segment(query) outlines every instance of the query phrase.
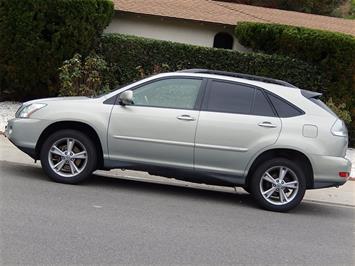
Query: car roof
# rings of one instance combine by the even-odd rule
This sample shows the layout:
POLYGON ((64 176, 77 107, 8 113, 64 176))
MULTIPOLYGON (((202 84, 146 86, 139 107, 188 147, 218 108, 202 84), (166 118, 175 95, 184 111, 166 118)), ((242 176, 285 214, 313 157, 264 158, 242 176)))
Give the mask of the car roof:
POLYGON ((280 80, 266 77, 248 74, 239 73, 235 72, 222 71, 218 70, 200 69, 185 69, 187 70, 182 70, 178 72, 188 73, 192 73, 209 74, 224 76, 231 77, 240 78, 250 80, 258 81, 275 84, 284 86, 289 87, 297 87, 285 81, 280 80))
POLYGON ((268 78, 257 76, 228 72, 218 73, 218 71, 210 72, 192 72, 184 70, 183 71, 171 72, 158 74, 151 77, 153 79, 161 77, 178 76, 186 76, 206 78, 214 79, 218 79, 237 82, 251 85, 263 88, 268 88, 272 89, 273 88, 279 87, 290 89, 300 89, 295 86, 291 84, 284 81, 268 78), (230 73, 236 75, 228 75, 223 73, 230 73))
POLYGON ((221 80, 241 83, 250 85, 265 89, 277 94, 288 95, 294 95, 298 93, 300 89, 286 82, 278 80, 262 77, 243 74, 228 72, 223 72, 223 75, 221 72, 202 69, 192 69, 186 70, 173 72, 169 72, 157 74, 140 80, 113 91, 105 95, 105 99, 111 97, 120 90, 130 89, 132 87, 137 86, 143 83, 166 77, 193 77, 215 79, 221 80))

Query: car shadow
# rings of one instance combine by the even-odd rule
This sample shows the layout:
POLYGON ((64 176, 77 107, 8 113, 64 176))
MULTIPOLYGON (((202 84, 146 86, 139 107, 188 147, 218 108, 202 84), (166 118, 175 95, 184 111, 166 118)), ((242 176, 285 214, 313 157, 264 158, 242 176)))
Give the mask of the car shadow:
MULTIPOLYGON (((121 191, 123 190, 132 194, 139 193, 163 195, 168 197, 172 196, 184 198, 190 200, 196 200, 211 201, 230 205, 231 206, 239 206, 243 207, 254 208, 259 211, 270 213, 270 212, 259 208, 250 194, 244 193, 232 193, 229 191, 218 191, 211 189, 207 186, 203 188, 190 186, 182 186, 168 180, 164 183, 155 183, 149 180, 130 180, 125 177, 94 174, 79 186, 91 187, 121 191)), ((354 215, 354 208, 313 202, 304 200, 299 207, 287 213, 287 215, 299 215, 333 217, 354 215)), ((0 161, 1 172, 5 173, 12 176, 11 178, 27 178, 35 179, 41 182, 48 182, 53 183, 44 173, 42 169, 37 165, 31 165, 0 161)))
POLYGON ((211 200, 221 202, 224 204, 231 204, 235 205, 237 203, 250 206, 256 206, 251 195, 244 193, 232 193, 228 191, 209 189, 208 185, 203 188, 194 186, 194 184, 189 185, 189 186, 177 184, 168 179, 163 183, 155 183, 154 177, 150 180, 131 180, 121 176, 110 177, 97 174, 94 174, 89 180, 85 182, 85 185, 98 187, 119 189, 135 193, 157 194, 167 196, 174 196, 186 198, 193 200, 204 200, 206 201, 211 200))

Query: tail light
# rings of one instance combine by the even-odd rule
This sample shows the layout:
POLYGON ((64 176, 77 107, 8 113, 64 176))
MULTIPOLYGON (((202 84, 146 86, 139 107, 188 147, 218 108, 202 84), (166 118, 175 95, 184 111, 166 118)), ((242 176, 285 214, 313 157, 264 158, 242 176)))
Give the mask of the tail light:
POLYGON ((344 122, 341 120, 339 119, 338 118, 332 127, 331 132, 334 136, 344 137, 348 137, 348 132, 344 122))
POLYGON ((345 179, 348 179, 350 175, 350 173, 348 172, 339 172, 339 176, 345 179))

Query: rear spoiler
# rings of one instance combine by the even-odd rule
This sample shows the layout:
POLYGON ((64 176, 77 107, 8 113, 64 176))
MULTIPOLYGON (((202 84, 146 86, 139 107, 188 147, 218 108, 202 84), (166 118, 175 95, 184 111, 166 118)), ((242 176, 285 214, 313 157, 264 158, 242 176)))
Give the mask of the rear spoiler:
POLYGON ((322 95, 322 93, 311 91, 305 90, 301 90, 301 94, 306 98, 308 99, 320 107, 328 112, 334 116, 338 118, 338 117, 331 108, 330 108, 324 103, 320 100, 320 98, 322 95))
POLYGON ((319 99, 322 95, 322 93, 312 91, 306 90, 301 90, 301 94, 308 99, 314 98, 315 99, 319 99))

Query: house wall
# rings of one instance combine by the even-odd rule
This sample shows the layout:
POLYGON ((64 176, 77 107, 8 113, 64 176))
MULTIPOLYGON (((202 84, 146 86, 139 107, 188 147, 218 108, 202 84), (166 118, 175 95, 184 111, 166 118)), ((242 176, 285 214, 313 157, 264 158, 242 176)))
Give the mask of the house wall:
POLYGON ((208 47, 213 47, 214 37, 219 32, 226 32, 231 34, 234 39, 233 49, 241 51, 248 51, 248 49, 239 44, 233 33, 234 31, 234 27, 230 25, 224 25, 185 20, 153 16, 119 12, 115 14, 113 20, 105 31, 109 33, 120 33, 144 37, 161 40, 165 40, 208 47))

